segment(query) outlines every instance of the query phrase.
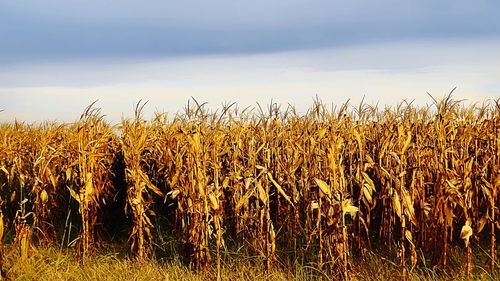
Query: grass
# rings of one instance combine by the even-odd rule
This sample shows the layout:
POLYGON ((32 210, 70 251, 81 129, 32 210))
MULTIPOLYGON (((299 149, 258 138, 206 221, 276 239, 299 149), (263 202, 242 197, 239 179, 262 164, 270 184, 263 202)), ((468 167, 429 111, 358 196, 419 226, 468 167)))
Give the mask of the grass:
MULTIPOLYGON (((112 250, 97 250, 93 256, 85 259, 84 263, 80 263, 80 258, 74 250, 61 250, 55 247, 51 247, 32 249, 26 263, 19 262, 19 255, 18 250, 7 247, 7 252, 4 258, 3 280, 135 280, 139 281, 168 280, 216 280, 216 270, 215 265, 205 270, 195 272, 186 267, 177 257, 167 260, 150 259, 144 262, 138 262, 128 257, 125 253, 112 250)), ((323 280, 334 279, 318 269, 316 265, 310 265, 296 264, 294 268, 288 270, 278 268, 266 273, 264 263, 258 261, 254 258, 232 255, 226 255, 223 260, 222 271, 222 280, 323 280)), ((401 270, 396 260, 390 260, 375 252, 367 252, 360 257, 354 258, 352 265, 352 280, 401 280, 401 270)), ((436 267, 432 268, 421 265, 409 272, 409 280, 469 280, 465 273, 465 255, 459 253, 458 248, 451 258, 451 268, 445 272, 436 267)), ((485 257, 476 256, 473 268, 472 280, 500 280, 500 272, 490 273, 481 265, 487 264, 485 257)))

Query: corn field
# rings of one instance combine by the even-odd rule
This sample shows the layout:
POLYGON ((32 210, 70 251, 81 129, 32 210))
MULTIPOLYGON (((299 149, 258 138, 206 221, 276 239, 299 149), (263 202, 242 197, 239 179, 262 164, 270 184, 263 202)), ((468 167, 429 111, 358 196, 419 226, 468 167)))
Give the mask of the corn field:
POLYGON ((92 104, 75 123, 67 124, 52 123, 30 124, 16 122, 0 124, 0 252, 8 243, 21 247, 21 259, 26 259, 32 248, 42 244, 76 247, 84 260, 93 254, 93 249, 107 242, 106 235, 123 232, 115 225, 126 226, 130 254, 139 261, 155 257, 156 245, 160 244, 159 229, 168 229, 182 245, 186 261, 193 270, 202 270, 214 265, 219 275, 223 257, 230 247, 243 249, 248 255, 258 257, 268 269, 275 267, 293 267, 294 263, 310 264, 341 279, 349 279, 352 260, 368 251, 384 249, 397 253, 403 279, 417 266, 430 263, 446 270, 452 248, 462 249, 467 255, 466 273, 471 275, 473 252, 483 247, 490 258, 488 270, 493 271, 499 268, 496 233, 500 227, 499 199, 500 171, 500 100, 472 106, 454 100, 450 95, 423 108, 403 102, 394 107, 379 108, 362 103, 354 108, 346 104, 330 109, 317 100, 306 114, 298 114, 292 106, 284 109, 275 104, 262 108, 241 110, 234 104, 223 106, 220 111, 212 112, 196 102, 187 105, 183 112, 174 116, 159 114, 146 121, 142 114, 144 103, 139 103, 135 109, 135 117, 112 126, 92 104), (118 219, 131 223, 109 224, 118 219))

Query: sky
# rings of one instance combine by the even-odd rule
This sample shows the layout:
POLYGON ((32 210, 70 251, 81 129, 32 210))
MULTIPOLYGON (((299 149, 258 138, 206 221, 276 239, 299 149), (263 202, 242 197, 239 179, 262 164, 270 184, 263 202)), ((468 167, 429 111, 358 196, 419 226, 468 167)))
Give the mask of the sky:
POLYGON ((451 0, 307 1, 303 0, 273 1, 214 0, 210 1, 159 1, 95 0, 37 1, 0 1, 0 111, 0 121, 18 120, 32 122, 47 120, 74 121, 87 105, 98 99, 97 105, 113 122, 132 115, 133 106, 140 100, 149 100, 146 110, 149 115, 156 111, 167 111, 173 114, 181 110, 192 96, 212 108, 219 108, 223 103, 236 102, 243 107, 274 102, 293 105, 305 112, 316 96, 326 103, 340 104, 349 99, 354 105, 363 99, 371 103, 392 105, 407 99, 423 105, 432 102, 426 92, 440 98, 456 87, 455 98, 477 102, 500 97, 500 16, 500 1, 476 0, 451 0))

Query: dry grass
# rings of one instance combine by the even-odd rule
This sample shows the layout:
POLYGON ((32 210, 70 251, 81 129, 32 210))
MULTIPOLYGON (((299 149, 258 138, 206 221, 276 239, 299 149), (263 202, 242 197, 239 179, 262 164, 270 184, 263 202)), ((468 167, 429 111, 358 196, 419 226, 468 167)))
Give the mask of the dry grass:
MULTIPOLYGON (((98 251, 93 257, 87 259, 85 264, 81 264, 79 254, 73 251, 61 250, 53 248, 45 248, 41 247, 34 252, 26 262, 18 263, 18 252, 10 252, 5 256, 4 280, 72 280, 76 281, 85 280, 142 280, 146 281, 163 280, 216 280, 216 267, 210 267, 204 271, 196 273, 191 270, 180 262, 175 260, 161 262, 154 260, 139 262, 117 253, 109 254, 113 251, 102 252, 98 251)), ((316 266, 297 265, 294 269, 282 269, 278 268, 270 271, 265 271, 265 263, 257 264, 241 257, 233 257, 224 261, 221 270, 221 280, 270 280, 326 280, 334 277, 325 272, 318 271, 316 266)), ((353 264, 352 280, 397 280, 402 278, 399 266, 392 261, 370 252, 361 259, 357 259, 353 264)), ((448 272, 444 272, 436 268, 430 268, 420 267, 409 273, 409 280, 469 280, 459 265, 448 272)), ((474 280, 497 280, 500 276, 488 273, 476 264, 474 268, 474 280)), ((452 256, 458 262, 467 258, 463 255, 452 256)))

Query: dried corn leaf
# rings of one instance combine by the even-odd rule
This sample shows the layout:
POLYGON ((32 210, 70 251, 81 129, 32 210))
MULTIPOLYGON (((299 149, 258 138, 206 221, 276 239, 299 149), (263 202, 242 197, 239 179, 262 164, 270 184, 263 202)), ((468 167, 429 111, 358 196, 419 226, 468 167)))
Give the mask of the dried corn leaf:
POLYGON ((270 180, 274 185, 279 192, 283 197, 286 200, 293 206, 293 204, 290 198, 285 192, 281 186, 275 181, 270 173, 267 173, 268 176, 270 180))
POLYGON ((358 211, 359 209, 359 208, 352 205, 352 200, 350 199, 344 199, 342 203, 342 211, 343 215, 348 214, 346 213, 350 214, 350 216, 354 217, 358 211))
POLYGON ((319 179, 315 178, 314 180, 322 192, 326 195, 331 198, 331 192, 330 188, 327 183, 319 179))

